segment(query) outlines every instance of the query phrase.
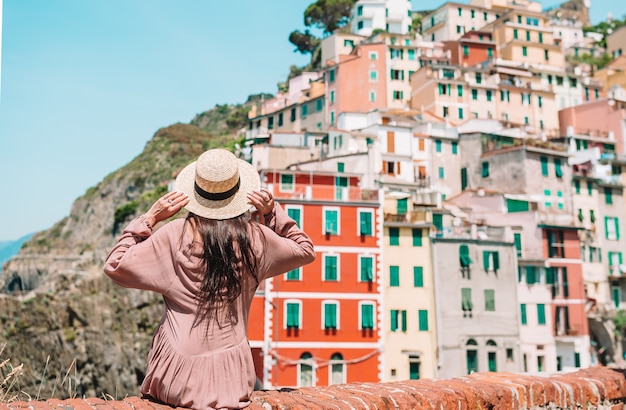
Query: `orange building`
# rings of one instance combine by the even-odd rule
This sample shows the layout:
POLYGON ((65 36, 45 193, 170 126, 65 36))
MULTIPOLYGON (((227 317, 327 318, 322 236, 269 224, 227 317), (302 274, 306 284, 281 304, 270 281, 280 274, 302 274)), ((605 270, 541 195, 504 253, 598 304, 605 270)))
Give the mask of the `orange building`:
POLYGON ((263 170, 263 182, 273 193, 276 199, 310 236, 315 245, 317 257, 313 263, 267 281, 257 294, 250 315, 249 335, 257 369, 257 373, 264 386, 285 386, 296 387, 358 382, 375 382, 380 380, 381 338, 379 313, 381 309, 380 238, 382 234, 382 210, 377 191, 367 191, 358 187, 361 176, 340 171, 334 172, 283 170, 263 170))
POLYGON ((328 67, 325 79, 327 116, 329 127, 335 127, 338 115, 343 112, 366 112, 387 107, 387 70, 386 57, 387 47, 383 42, 357 45, 350 55, 340 55, 338 64, 333 63, 328 67))

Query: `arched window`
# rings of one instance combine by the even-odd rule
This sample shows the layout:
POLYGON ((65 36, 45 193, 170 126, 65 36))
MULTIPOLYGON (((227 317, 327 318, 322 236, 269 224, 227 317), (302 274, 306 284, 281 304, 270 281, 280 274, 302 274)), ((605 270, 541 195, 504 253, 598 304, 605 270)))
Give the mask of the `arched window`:
POLYGON ((334 353, 331 357, 330 370, 329 385, 338 384, 342 384, 346 383, 346 379, 345 364, 343 357, 340 353, 334 353))
POLYGON ((487 345, 488 363, 488 368, 490 372, 496 372, 497 370, 497 346, 496 342, 492 340, 488 340, 486 344, 487 345))
POLYGON ((478 371, 478 357, 477 342, 473 339, 469 339, 466 344, 466 353, 467 375, 478 371))
POLYGON ((314 386, 314 362, 312 354, 308 352, 304 352, 300 357, 300 361, 298 366, 299 374, 298 381, 299 379, 299 387, 307 387, 314 386))

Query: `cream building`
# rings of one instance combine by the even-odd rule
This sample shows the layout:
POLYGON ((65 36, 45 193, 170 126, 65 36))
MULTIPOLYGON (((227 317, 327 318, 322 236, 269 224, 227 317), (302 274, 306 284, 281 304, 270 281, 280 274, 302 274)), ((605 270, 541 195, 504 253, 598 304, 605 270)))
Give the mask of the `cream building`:
POLYGON ((606 37, 607 49, 606 51, 615 58, 616 58, 626 53, 626 26, 622 26, 610 34, 606 37))

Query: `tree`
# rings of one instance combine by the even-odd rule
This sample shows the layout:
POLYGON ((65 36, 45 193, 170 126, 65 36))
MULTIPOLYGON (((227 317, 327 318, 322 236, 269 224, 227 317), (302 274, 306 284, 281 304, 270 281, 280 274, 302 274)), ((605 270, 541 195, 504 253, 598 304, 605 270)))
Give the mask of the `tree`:
POLYGON ((313 35, 307 30, 303 33, 298 30, 295 30, 290 33, 289 37, 289 41, 296 46, 296 50, 302 54, 312 53, 320 44, 321 40, 313 35))
POLYGON ((357 0, 318 0, 308 6, 304 13, 304 24, 308 27, 315 27, 321 29, 325 35, 330 34, 339 28, 347 24, 349 20, 352 8, 357 0))

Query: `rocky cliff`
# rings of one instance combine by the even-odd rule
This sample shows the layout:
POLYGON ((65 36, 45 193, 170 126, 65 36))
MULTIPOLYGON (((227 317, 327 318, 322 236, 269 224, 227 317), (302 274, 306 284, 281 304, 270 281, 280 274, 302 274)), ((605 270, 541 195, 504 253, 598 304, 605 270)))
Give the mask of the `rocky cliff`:
MULTIPOLYGON (((35 234, 4 267, 0 279, 0 328, 0 346, 5 345, 0 361, 9 358, 12 365, 24 364, 23 372, 12 389, 25 397, 62 398, 85 395, 117 398, 136 394, 145 369, 145 360, 153 330, 161 317, 161 298, 151 293, 122 289, 111 283, 100 270, 106 255, 126 223, 149 208, 155 199, 167 191, 168 185, 183 167, 205 150, 213 147, 234 145, 238 129, 245 123, 247 105, 233 106, 219 106, 207 113, 198 114, 191 124, 177 124, 158 130, 139 155, 125 166, 107 176, 74 202, 69 215, 46 231, 35 234)), ((4 366, 0 371, 6 374, 12 366, 4 366)))

